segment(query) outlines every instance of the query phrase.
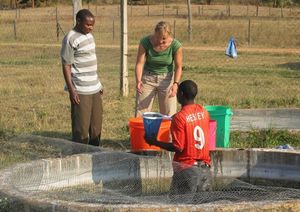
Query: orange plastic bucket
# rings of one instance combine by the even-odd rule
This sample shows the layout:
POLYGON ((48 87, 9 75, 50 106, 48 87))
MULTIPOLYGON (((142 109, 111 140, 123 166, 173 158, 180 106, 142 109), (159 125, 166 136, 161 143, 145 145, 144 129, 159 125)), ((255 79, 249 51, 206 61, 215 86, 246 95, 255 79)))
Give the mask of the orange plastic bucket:
MULTIPOLYGON (((161 149, 162 148, 156 146, 147 144, 144 138, 145 133, 144 129, 143 118, 130 118, 129 121, 130 140, 131 146, 131 151, 133 152, 148 151, 160 151, 161 149)), ((170 131, 171 121, 169 120, 162 120, 158 134, 157 139, 157 140, 165 142, 169 142, 170 140, 170 131)))

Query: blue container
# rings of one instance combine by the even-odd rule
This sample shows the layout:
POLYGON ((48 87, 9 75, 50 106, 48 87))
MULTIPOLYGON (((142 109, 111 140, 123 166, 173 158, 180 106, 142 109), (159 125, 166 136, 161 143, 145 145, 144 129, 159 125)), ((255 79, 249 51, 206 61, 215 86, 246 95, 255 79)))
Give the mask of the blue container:
POLYGON ((145 133, 146 138, 147 137, 154 137, 156 138, 158 134, 162 120, 163 120, 164 115, 161 114, 156 112, 147 112, 143 113, 143 121, 145 133))
POLYGON ((235 58, 237 58, 237 54, 236 45, 234 37, 231 37, 228 43, 227 50, 226 48, 225 54, 230 57, 235 58))

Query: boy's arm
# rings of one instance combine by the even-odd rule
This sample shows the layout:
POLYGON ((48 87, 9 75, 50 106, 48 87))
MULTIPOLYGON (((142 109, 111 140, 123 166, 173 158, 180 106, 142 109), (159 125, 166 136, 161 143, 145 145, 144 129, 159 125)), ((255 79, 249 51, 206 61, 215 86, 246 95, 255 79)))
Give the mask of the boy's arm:
POLYGON ((181 152, 172 144, 174 143, 168 143, 159 141, 154 137, 146 137, 145 135, 145 138, 146 142, 150 145, 154 145, 169 151, 174 152, 181 152))

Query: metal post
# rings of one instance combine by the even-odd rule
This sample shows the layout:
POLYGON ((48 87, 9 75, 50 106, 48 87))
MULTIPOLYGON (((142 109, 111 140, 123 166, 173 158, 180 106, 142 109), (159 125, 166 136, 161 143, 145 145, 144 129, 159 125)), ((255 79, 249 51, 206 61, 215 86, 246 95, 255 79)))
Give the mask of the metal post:
POLYGON ((231 14, 231 5, 229 4, 231 4, 230 0, 228 0, 228 15, 230 18, 231 14))
POLYGON ((100 47, 101 39, 101 30, 102 30, 101 26, 101 22, 100 22, 97 24, 99 28, 98 27, 99 31, 99 39, 98 44, 100 47))
POLYGON ((17 8, 16 6, 15 13, 15 19, 21 18, 20 17, 20 8, 17 8))
POLYGON ((56 31, 57 41, 59 41, 59 28, 58 15, 58 9, 56 5, 56 31))
POLYGON ((112 39, 114 43, 115 37, 115 20, 113 17, 112 26, 112 39))
POLYGON ((193 40, 192 35, 192 17, 191 4, 191 0, 187 0, 188 10, 188 29, 189 41, 192 41, 193 40))
POLYGON ((248 26, 248 45, 250 48, 251 44, 251 20, 249 17, 248 26))
POLYGON ((133 8, 132 0, 130 2, 131 8, 130 6, 131 12, 130 10, 130 15, 132 18, 133 8))
POLYGON ((164 0, 163 5, 162 14, 163 12, 163 20, 165 17, 165 0, 164 0))
POLYGON ((14 33, 14 37, 16 41, 17 38, 17 31, 16 20, 14 20, 13 23, 14 33))
POLYGON ((176 37, 176 20, 174 20, 173 27, 173 35, 175 39, 176 37))

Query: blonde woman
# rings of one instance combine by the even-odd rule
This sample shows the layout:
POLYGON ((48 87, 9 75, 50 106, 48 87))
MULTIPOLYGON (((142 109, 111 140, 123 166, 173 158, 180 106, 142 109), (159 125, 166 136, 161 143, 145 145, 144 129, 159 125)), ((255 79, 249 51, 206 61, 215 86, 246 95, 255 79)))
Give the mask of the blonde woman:
POLYGON ((171 116, 176 113, 176 104, 177 106, 176 96, 182 73, 182 61, 183 55, 182 44, 176 39, 171 36, 171 28, 169 23, 162 21, 155 26, 154 33, 141 39, 138 49, 135 71, 136 77, 136 87, 137 93, 136 100, 136 117, 140 117, 142 113, 151 111, 154 99, 157 96, 159 103, 159 110, 162 114, 171 116))

